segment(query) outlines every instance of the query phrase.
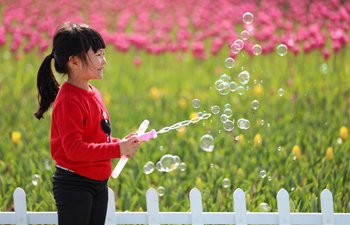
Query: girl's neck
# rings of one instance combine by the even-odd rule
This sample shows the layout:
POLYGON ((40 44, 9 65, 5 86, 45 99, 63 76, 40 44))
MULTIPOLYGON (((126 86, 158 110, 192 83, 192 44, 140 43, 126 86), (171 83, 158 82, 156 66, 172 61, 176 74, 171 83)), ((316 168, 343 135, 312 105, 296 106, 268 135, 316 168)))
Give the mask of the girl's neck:
POLYGON ((69 77, 67 81, 70 85, 71 84, 75 86, 83 89, 87 91, 91 91, 91 89, 88 82, 87 81, 79 80, 75 80, 70 78, 69 77))

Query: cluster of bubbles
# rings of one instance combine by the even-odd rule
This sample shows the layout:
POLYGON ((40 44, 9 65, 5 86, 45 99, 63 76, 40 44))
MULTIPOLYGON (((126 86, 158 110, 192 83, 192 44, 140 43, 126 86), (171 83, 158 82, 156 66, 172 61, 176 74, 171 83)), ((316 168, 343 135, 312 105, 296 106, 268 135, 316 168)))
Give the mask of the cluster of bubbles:
MULTIPOLYGON (((243 30, 240 34, 240 39, 237 39, 230 47, 232 53, 234 54, 238 54, 244 47, 244 41, 246 41, 250 38, 251 34, 252 33, 247 30, 243 30)), ((247 25, 249 25, 253 23, 254 19, 254 15, 250 12, 247 12, 243 14, 243 23, 247 25)), ((284 44, 281 44, 277 45, 276 50, 277 54, 281 56, 285 56, 286 55, 288 51, 288 47, 284 44)), ((258 44, 254 44, 251 49, 253 54, 256 55, 261 55, 263 51, 263 50, 262 46, 258 44)), ((225 66, 229 68, 233 68, 236 64, 234 59, 230 57, 225 60, 225 66)))
POLYGON ((176 155, 166 154, 164 155, 163 155, 159 161, 155 164, 151 161, 149 161, 144 165, 143 170, 144 174, 149 175, 147 174, 151 174, 156 168, 159 172, 170 172, 175 170, 178 169, 183 172, 187 170, 187 166, 186 163, 182 162, 181 161, 180 157, 176 155))
POLYGON ((246 91, 249 88, 242 85, 247 85, 250 80, 250 74, 247 70, 243 70, 237 75, 238 83, 232 80, 231 76, 230 76, 226 74, 222 74, 219 79, 215 82, 215 88, 218 92, 219 94, 224 95, 235 92, 239 95, 243 95, 246 91))

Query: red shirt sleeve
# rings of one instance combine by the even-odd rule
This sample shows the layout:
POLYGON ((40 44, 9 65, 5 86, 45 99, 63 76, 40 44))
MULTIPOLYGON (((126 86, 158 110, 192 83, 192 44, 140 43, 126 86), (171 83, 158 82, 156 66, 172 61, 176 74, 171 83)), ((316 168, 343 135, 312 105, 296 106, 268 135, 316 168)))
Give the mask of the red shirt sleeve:
POLYGON ((66 98, 64 101, 62 101, 57 105, 53 114, 53 121, 56 125, 57 132, 60 137, 62 144, 63 149, 66 155, 70 160, 75 161, 91 161, 104 160, 114 158, 120 158, 120 149, 119 140, 114 141, 110 143, 96 143, 85 141, 83 140, 84 126, 84 111, 82 107, 78 102, 73 99, 66 98))

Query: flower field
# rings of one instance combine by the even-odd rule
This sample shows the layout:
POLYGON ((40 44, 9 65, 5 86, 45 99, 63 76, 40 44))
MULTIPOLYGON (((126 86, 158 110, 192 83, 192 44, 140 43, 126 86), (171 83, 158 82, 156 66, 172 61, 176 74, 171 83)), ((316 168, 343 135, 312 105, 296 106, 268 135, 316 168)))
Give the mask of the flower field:
MULTIPOLYGON (((103 80, 92 82, 102 93, 111 117, 113 136, 122 137, 136 129, 145 118, 150 121, 149 129, 159 130, 181 121, 193 119, 206 113, 212 113, 209 118, 159 135, 156 139, 143 143, 140 150, 126 165, 118 179, 109 179, 109 185, 116 194, 116 206, 119 211, 145 211, 145 191, 151 186, 159 190, 161 211, 189 211, 188 193, 195 186, 203 193, 203 211, 233 211, 232 194, 237 187, 246 191, 248 211, 277 211, 275 196, 280 188, 285 188, 290 194, 292 212, 320 212, 319 194, 327 187, 334 196, 335 212, 350 212, 350 50, 348 42, 350 19, 350 5, 348 1, 261 1, 197 1, 115 1, 44 1, 25 0, 13 1, 0 0, 0 52, 0 211, 13 210, 12 194, 16 187, 22 187, 27 194, 28 211, 55 211, 51 181, 55 166, 50 155, 50 112, 39 122, 33 115, 37 108, 36 74, 42 59, 51 52, 51 38, 58 24, 67 20, 90 24, 99 30, 107 43, 107 62, 103 80), (176 156, 175 162, 163 159, 168 155, 176 156), (163 160, 163 169, 157 166, 163 160)), ((56 76, 63 83, 66 77, 56 76)))

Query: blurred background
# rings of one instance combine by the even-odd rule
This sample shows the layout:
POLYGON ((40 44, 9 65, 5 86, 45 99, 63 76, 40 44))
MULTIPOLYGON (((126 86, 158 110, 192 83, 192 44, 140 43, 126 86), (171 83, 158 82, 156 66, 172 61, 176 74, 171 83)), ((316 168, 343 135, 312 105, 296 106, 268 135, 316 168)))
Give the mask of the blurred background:
MULTIPOLYGON (((13 211, 13 190, 21 186, 27 194, 28 211, 55 211, 51 182, 55 164, 50 155, 50 112, 39 122, 33 115, 37 108, 36 74, 43 58, 51 52, 52 38, 57 26, 66 21, 86 23, 99 31, 108 45, 106 51, 107 63, 103 80, 92 82, 101 92, 111 117, 113 136, 122 137, 136 129, 145 118, 150 121, 149 129, 170 129, 155 139, 144 143, 137 155, 128 162, 118 179, 109 179, 109 185, 116 194, 117 211, 142 211, 146 209, 145 194, 149 186, 157 189, 160 196, 160 211, 189 211, 188 193, 194 186, 203 193, 203 211, 233 211, 232 196, 235 188, 242 188, 246 192, 248 211, 277 211, 275 198, 279 189, 284 188, 290 193, 292 212, 320 212, 320 192, 327 187, 333 193, 335 212, 350 212, 350 156, 349 152, 350 104, 350 67, 349 46, 350 2, 342 0, 311 1, 271 0, 244 1, 232 0, 183 0, 77 1, 0 0, 0 134, 0 211, 13 211)), ((56 73, 58 79, 62 84, 67 77, 56 73)))

